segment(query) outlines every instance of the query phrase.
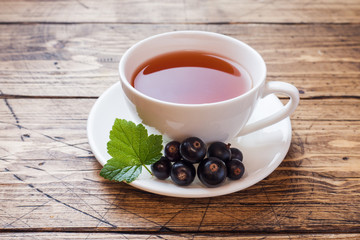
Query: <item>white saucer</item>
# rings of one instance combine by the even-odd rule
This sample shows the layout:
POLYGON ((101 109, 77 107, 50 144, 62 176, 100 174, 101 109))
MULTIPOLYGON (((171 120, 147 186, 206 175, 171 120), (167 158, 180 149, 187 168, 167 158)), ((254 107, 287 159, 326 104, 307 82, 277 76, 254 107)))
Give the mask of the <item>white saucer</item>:
MULTIPOLYGON (((208 188, 202 185, 200 181, 196 177, 194 182, 190 186, 182 187, 173 184, 170 178, 164 181, 159 180, 152 176, 144 169, 139 177, 129 185, 150 192, 163 195, 177 197, 197 198, 218 196, 227 194, 242 190, 257 183, 266 177, 276 169, 282 161, 289 149, 291 138, 291 126, 290 119, 286 118, 278 123, 248 135, 230 141, 233 147, 237 147, 242 151, 244 156, 245 174, 240 180, 234 181, 227 180, 224 185, 216 188, 208 188)), ((137 124, 142 121, 136 116, 132 115, 126 104, 121 87, 120 83, 116 83, 104 92, 96 101, 89 115, 87 125, 87 132, 89 143, 94 154, 100 164, 104 165, 110 157, 107 151, 107 143, 109 140, 109 133, 116 118, 131 120, 137 124)), ((270 95, 261 100, 255 110, 250 122, 264 117, 281 108, 283 105, 275 95, 270 95)), ((148 128, 149 134, 154 133, 154 129, 148 128)))

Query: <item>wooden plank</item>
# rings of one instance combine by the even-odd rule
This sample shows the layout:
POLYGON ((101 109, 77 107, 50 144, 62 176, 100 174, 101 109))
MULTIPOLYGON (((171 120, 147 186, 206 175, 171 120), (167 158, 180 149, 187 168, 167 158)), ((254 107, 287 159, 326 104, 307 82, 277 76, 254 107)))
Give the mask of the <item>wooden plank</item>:
POLYGON ((20 239, 24 240, 29 239, 36 239, 40 240, 45 239, 94 239, 134 239, 138 240, 155 239, 164 239, 171 240, 175 239, 186 240, 202 240, 206 239, 223 240, 221 239, 230 240, 236 240, 240 239, 253 240, 281 240, 296 239, 307 240, 328 239, 345 240, 353 239, 355 240, 360 238, 360 234, 348 234, 344 233, 338 234, 280 234, 273 235, 263 234, 251 234, 242 235, 234 233, 211 233, 205 234, 201 233, 197 234, 167 234, 163 233, 155 234, 137 234, 115 233, 107 232, 109 233, 80 233, 52 232, 45 232, 35 233, 27 232, 21 233, 0 233, 0 239, 20 239))
POLYGON ((25 1, 27 0, 15 1, 7 0, 1 2, 0 15, 0 22, 50 22, 73 23, 86 22, 157 23, 206 23, 211 22, 230 23, 235 22, 250 23, 254 22, 289 23, 359 23, 360 15, 360 7, 357 0, 316 0, 309 2, 298 0, 289 2, 285 0, 275 1, 270 0, 260 1, 253 1, 247 0, 243 1, 229 0, 219 2, 215 2, 210 0, 200 1, 169 1, 165 0, 157 1, 150 1, 142 0, 138 1, 124 0, 120 2, 115 0, 104 1, 101 5, 95 0, 67 1, 63 0, 59 1, 25 1))
POLYGON ((31 25, 0 25, 0 62, 0 94, 19 96, 53 96, 96 97, 118 80, 118 63, 123 52, 136 42, 151 35, 167 31, 178 30, 202 30, 218 32, 237 38, 251 45, 261 53, 267 63, 268 71, 268 80, 276 80, 290 82, 300 89, 302 98, 344 96, 359 96, 360 88, 358 81, 360 77, 360 64, 358 56, 360 37, 360 29, 359 25, 246 25, 124 25, 102 24, 58 25, 29 24, 31 25), (334 90, 329 92, 329 85, 334 90))
POLYGON ((220 197, 199 199, 182 199, 160 196, 138 190, 126 184, 109 182, 99 176, 100 165, 93 156, 88 145, 86 135, 86 119, 94 99, 3 99, 0 103, 0 173, 0 229, 12 230, 47 231, 116 231, 135 232, 181 231, 202 232, 215 231, 277 233, 285 233, 292 231, 307 233, 320 232, 337 232, 358 233, 360 224, 360 147, 360 124, 356 110, 359 106, 359 101, 355 99, 306 100, 299 106, 296 117, 292 119, 293 131, 292 145, 285 160, 268 178, 243 191, 220 197), (344 120, 334 109, 347 109, 348 116, 344 120))
MULTIPOLYGON (((26 144, 39 144, 43 143, 47 147, 52 147, 49 142, 62 145, 61 140, 71 141, 67 144, 80 144, 87 145, 87 139, 85 134, 87 117, 90 110, 96 99, 2 99, 0 103, 0 122, 2 129, 1 141, 3 142, 1 146, 7 147, 12 154, 25 152, 26 144), (14 147, 14 144, 25 144, 21 147, 14 147), (36 136, 37 139, 31 139, 36 136)), ((347 153, 349 149, 353 148, 351 153, 360 153, 356 142, 360 140, 358 132, 360 124, 358 115, 360 106, 360 101, 356 99, 319 99, 317 100, 303 100, 291 117, 292 123, 294 129, 306 144, 311 144, 310 150, 315 152, 330 153, 347 153)), ((37 145, 30 145, 28 150, 34 150, 37 145)))
MULTIPOLYGON (((15 155, 26 152, 26 148, 33 150, 40 146, 39 144, 49 148, 54 147, 48 143, 52 143, 58 146, 64 145, 61 141, 65 140, 68 144, 87 145, 86 130, 86 123, 89 112, 96 99, 38 99, 2 99, 0 103, 0 122, 3 128, 2 140, 2 147, 9 147, 8 151, 15 155), (14 144, 25 144, 15 148, 14 144), (36 141, 32 138, 36 136, 36 141)), ((360 101, 356 99, 318 99, 316 100, 303 100, 291 117, 294 130, 297 131, 303 142, 312 146, 308 149, 315 152, 330 153, 348 153, 347 143, 353 153, 360 153, 360 148, 357 148, 356 142, 359 141, 359 115, 360 101)), ((84 149, 84 154, 89 148, 84 149)))
POLYGON ((358 232, 360 203, 359 202, 359 156, 349 156, 349 160, 343 161, 349 168, 338 164, 338 170, 325 166, 341 161, 340 156, 320 158, 316 157, 294 161, 288 159, 272 174, 265 180, 252 187, 240 192, 221 197, 206 199, 177 199, 159 196, 140 191, 124 184, 111 183, 98 177, 99 165, 92 159, 78 158, 76 162, 70 157, 61 160, 47 159, 20 161, 8 161, 5 165, 6 170, 1 172, 1 207, 0 220, 2 229, 27 229, 33 231, 44 229, 48 231, 110 231, 170 231, 211 231, 262 232, 267 233, 289 231, 312 232, 316 231, 339 232, 358 232), (312 166, 314 162, 319 162, 320 167, 312 166), (349 167, 357 168, 350 172, 349 167))

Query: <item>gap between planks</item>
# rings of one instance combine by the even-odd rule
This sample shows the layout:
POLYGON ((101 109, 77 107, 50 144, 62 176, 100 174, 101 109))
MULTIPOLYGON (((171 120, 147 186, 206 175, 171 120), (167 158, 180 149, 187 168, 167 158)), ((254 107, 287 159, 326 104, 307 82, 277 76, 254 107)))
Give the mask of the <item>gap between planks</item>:
POLYGON ((95 24, 104 25, 108 24, 129 25, 359 25, 360 23, 346 22, 328 23, 330 22, 255 22, 257 21, 249 22, 230 22, 226 21, 212 22, 133 22, 129 21, 129 22, 124 21, 114 22, 105 22, 101 21, 93 22, 95 21, 72 22, 42 21, 11 21, 7 22, 3 20, 0 25, 36 25, 40 24, 59 25, 95 24))
POLYGON ((168 235, 185 234, 210 234, 213 236, 220 235, 243 234, 241 235, 254 236, 259 235, 259 234, 267 236, 277 236, 286 234, 301 235, 325 234, 328 235, 341 234, 341 235, 345 234, 349 235, 358 234, 360 233, 356 230, 352 231, 335 231, 329 232, 328 230, 314 231, 310 230, 306 231, 290 230, 280 230, 275 232, 253 231, 189 231, 176 231, 168 229, 164 230, 156 231, 143 231, 139 229, 123 229, 116 227, 117 228, 94 227, 78 227, 73 228, 65 227, 57 227, 53 228, 10 228, 8 229, 4 228, 0 229, 0 233, 17 233, 21 232, 34 233, 53 233, 57 232, 90 233, 109 233, 132 234, 138 234, 142 235, 153 234, 164 234, 168 235))
MULTIPOLYGON (((4 94, 0 94, 0 99, 96 99, 100 96, 42 96, 20 95, 4 94)), ((360 96, 353 95, 335 96, 318 96, 302 97, 300 94, 300 100, 315 100, 336 99, 360 99, 360 96)), ((279 96, 279 99, 288 99, 287 97, 283 97, 279 96)))

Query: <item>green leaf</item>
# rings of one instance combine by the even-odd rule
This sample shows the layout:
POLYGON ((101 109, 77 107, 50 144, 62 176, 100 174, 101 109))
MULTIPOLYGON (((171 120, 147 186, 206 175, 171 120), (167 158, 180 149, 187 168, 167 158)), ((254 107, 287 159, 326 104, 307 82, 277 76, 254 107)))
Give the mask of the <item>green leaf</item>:
POLYGON ((141 166, 130 166, 120 169, 108 164, 105 164, 103 169, 101 170, 100 175, 105 178, 107 179, 122 182, 120 181, 125 181, 129 183, 133 181, 140 175, 142 168, 141 166))
POLYGON ((145 127, 141 124, 136 125, 135 123, 121 119, 116 119, 110 133, 110 140, 107 144, 108 153, 113 157, 107 161, 100 173, 101 176, 110 180, 132 182, 140 175, 143 166, 149 171, 146 165, 149 165, 159 160, 162 155, 161 153, 162 147, 162 135, 149 135, 145 127))

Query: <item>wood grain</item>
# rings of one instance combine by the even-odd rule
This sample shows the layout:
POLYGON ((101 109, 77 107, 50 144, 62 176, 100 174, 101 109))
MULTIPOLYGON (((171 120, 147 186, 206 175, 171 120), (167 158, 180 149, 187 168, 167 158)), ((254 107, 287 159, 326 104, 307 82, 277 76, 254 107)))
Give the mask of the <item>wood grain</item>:
POLYGON ((48 0, 2 0, 0 7, 0 239, 222 239, 360 239, 360 60, 360 5, 358 0, 325 0, 303 1, 268 0, 256 1, 247 0, 195 1, 103 0, 52 1, 48 0), (202 30, 222 33, 244 41, 260 52, 267 64, 269 81, 284 81, 294 84, 299 90, 301 98, 300 104, 291 118, 293 132, 291 146, 285 159, 275 171, 257 184, 242 191, 216 198, 186 199, 166 197, 145 192, 123 183, 110 182, 98 176, 101 167, 91 151, 86 134, 86 124, 89 111, 98 97, 118 79, 117 67, 122 54, 135 43, 154 34, 179 30, 202 30))
POLYGON ((18 25, 0 25, 0 59, 0 93, 16 97, 29 96, 42 96, 97 97, 110 86, 118 80, 118 63, 125 50, 138 41, 149 36, 167 31, 178 30, 202 30, 218 32, 237 38, 251 45, 262 54, 267 64, 269 81, 276 80, 289 82, 297 86, 301 93, 301 98, 326 97, 360 97, 359 72, 360 66, 359 57, 360 27, 356 25, 264 25, 260 24, 252 25, 233 24, 229 25, 133 25, 96 24, 66 25, 40 24, 18 25))
POLYGON ((246 190, 221 197, 200 199, 181 199, 159 196, 139 190, 122 183, 115 183, 102 179, 98 174, 101 168, 92 154, 88 145, 86 135, 86 126, 87 114, 95 100, 91 99, 2 99, 0 110, 0 159, 1 163, 0 176, 0 228, 15 231, 26 228, 30 231, 61 231, 65 229, 73 231, 92 231, 159 232, 163 231, 178 232, 188 231, 193 232, 233 232, 284 233, 295 231, 305 233, 328 231, 334 232, 358 233, 360 223, 360 147, 360 123, 356 116, 360 101, 352 99, 305 100, 299 107, 292 121, 293 129, 292 145, 285 160, 269 177, 246 190), (345 119, 334 111, 341 108, 347 109, 354 114, 345 119), (308 119, 297 119, 306 113, 308 119))
POLYGON ((196 1, 149 1, 143 0, 137 1, 125 0, 121 1, 111 0, 104 1, 100 5, 97 0, 59 1, 29 1, 23 0, 14 2, 10 0, 6 0, 1 2, 0 17, 0 22, 48 22, 71 23, 94 22, 141 23, 229 23, 237 22, 246 23, 261 23, 265 22, 278 23, 359 23, 360 15, 360 7, 357 0, 325 0, 303 1, 299 0, 293 1, 280 0, 274 1, 270 0, 258 1, 243 0, 245 1, 227 0, 214 2, 210 0, 196 1))

